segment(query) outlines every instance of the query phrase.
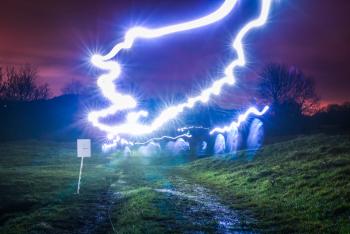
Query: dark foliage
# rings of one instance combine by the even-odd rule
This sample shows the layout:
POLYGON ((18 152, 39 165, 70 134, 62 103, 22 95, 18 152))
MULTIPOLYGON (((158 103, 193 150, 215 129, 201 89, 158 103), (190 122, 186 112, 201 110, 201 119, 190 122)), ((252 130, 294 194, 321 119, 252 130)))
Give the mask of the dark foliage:
POLYGON ((310 118, 311 126, 311 127, 316 128, 317 128, 323 131, 340 132, 348 132, 350 129, 350 103, 348 102, 343 103, 345 104, 340 105, 336 104, 332 104, 323 109, 310 118))

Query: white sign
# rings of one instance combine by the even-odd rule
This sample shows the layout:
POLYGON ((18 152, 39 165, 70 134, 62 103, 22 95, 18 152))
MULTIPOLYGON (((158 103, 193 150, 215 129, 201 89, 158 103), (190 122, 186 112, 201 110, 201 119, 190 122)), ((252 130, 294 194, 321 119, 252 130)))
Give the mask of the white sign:
POLYGON ((89 139, 78 139, 77 142, 77 156, 80 157, 91 157, 91 140, 89 139))

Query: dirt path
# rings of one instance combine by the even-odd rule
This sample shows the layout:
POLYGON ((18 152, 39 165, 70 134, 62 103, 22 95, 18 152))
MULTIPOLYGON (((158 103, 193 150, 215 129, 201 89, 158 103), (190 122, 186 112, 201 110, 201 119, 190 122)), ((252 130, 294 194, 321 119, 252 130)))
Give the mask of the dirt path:
POLYGON ((113 165, 120 176, 118 180, 113 182, 111 188, 105 195, 101 197, 101 204, 97 204, 95 213, 82 229, 80 233, 98 233, 102 230, 107 230, 111 233, 116 232, 142 232, 146 231, 149 233, 161 232, 184 233, 255 233, 249 228, 249 224, 254 222, 254 220, 242 216, 238 213, 222 202, 214 192, 174 174, 173 169, 175 166, 185 162, 181 161, 163 160, 160 162, 155 159, 129 159, 116 160, 113 165), (153 198, 148 200, 147 193, 153 198), (152 215, 147 214, 149 211, 152 215))
POLYGON ((119 198, 118 194, 113 192, 109 189, 108 190, 102 193, 99 198, 97 202, 94 204, 93 212, 85 221, 83 225, 77 232, 79 234, 101 233, 105 233, 107 230, 111 230, 115 233, 115 229, 110 217, 110 211, 111 209, 118 200, 119 198))
MULTIPOLYGON (((179 225, 183 222, 188 222, 193 229, 188 231, 190 232, 204 231, 212 233, 252 233, 253 231, 248 228, 247 225, 248 220, 244 219, 236 212, 221 202, 219 198, 211 191, 197 184, 193 184, 178 176, 174 176, 169 178, 170 183, 166 188, 154 189, 158 192, 164 194, 166 199, 171 203, 170 207, 174 207, 174 209, 178 215, 179 225)), ((248 222, 254 222, 251 218, 248 222)))

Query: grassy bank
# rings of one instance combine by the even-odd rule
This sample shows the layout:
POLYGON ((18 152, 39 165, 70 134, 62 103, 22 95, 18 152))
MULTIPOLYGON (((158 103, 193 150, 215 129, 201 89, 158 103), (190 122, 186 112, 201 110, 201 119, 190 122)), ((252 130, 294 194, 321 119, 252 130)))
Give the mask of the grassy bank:
POLYGON ((326 232, 331 233, 350 233, 350 136, 332 136, 318 135, 316 136, 304 137, 280 143, 268 145, 258 152, 253 160, 247 162, 245 152, 240 152, 235 156, 220 156, 201 159, 182 167, 182 173, 198 183, 204 184, 219 194, 228 203, 237 209, 248 210, 252 212, 258 221, 258 226, 265 231, 312 233, 326 232))
POLYGON ((102 155, 95 152, 91 158, 85 160, 80 196, 75 195, 80 161, 76 156, 75 143, 45 142, 33 141, 0 143, 0 233, 111 233, 115 231, 121 233, 177 233, 201 231, 212 233, 219 229, 220 219, 214 220, 221 211, 214 211, 203 205, 205 200, 214 204, 230 205, 240 218, 251 217, 254 222, 247 222, 247 230, 275 231, 282 233, 296 232, 301 233, 350 233, 350 137, 317 135, 288 141, 265 146, 250 162, 244 152, 240 152, 235 156, 230 155, 212 157, 189 162, 187 157, 118 157, 102 155), (201 184, 208 188, 207 194, 219 195, 220 200, 201 197, 206 190, 201 189, 201 184))
POLYGON ((81 189, 81 195, 76 195, 77 180, 79 171, 80 161, 76 156, 76 147, 74 143, 41 142, 37 141, 26 141, 24 142, 14 142, 2 143, 0 146, 0 205, 0 233, 73 233, 72 230, 78 230, 84 226, 82 225, 91 219, 91 214, 96 208, 96 204, 99 203, 100 196, 109 186, 110 181, 114 175, 112 171, 105 165, 106 159, 96 154, 91 158, 85 160, 81 189))

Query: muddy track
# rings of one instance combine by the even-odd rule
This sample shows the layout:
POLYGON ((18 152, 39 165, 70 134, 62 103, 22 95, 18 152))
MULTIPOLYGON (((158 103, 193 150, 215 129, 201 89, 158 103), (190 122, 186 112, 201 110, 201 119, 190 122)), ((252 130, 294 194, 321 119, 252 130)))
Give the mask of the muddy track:
MULTIPOLYGON (((107 191, 100 195, 98 201, 94 206, 93 212, 85 222, 84 226, 77 232, 82 234, 93 233, 109 233, 118 232, 119 228, 114 222, 118 220, 111 220, 111 211, 116 210, 121 206, 123 202, 128 202, 128 199, 122 199, 124 193, 138 188, 142 183, 142 186, 152 189, 156 194, 157 198, 151 206, 155 207, 159 212, 159 217, 168 217, 155 222, 163 222, 159 226, 166 227, 167 232, 176 233, 257 233, 251 227, 255 220, 245 216, 231 209, 228 205, 224 204, 214 192, 210 190, 174 174, 173 169, 176 164, 161 165, 153 164, 148 161, 147 163, 141 160, 137 166, 129 162, 118 164, 117 171, 123 176, 116 180, 107 191), (138 173, 134 173, 136 169, 138 173)), ((151 234, 153 230, 148 230, 151 234)), ((118 218, 113 215, 114 218, 118 218)))
POLYGON ((108 191, 103 192, 95 203, 91 204, 93 206, 92 213, 86 218, 82 227, 76 232, 79 234, 104 233, 105 233, 109 230, 114 230, 114 226, 110 218, 110 211, 119 198, 119 194, 115 193, 110 189, 106 190, 108 191))
POLYGON ((186 232, 190 233, 199 232, 222 233, 255 233, 252 229, 248 228, 249 224, 254 222, 253 219, 241 216, 241 215, 222 203, 218 197, 209 190, 197 184, 193 184, 178 176, 173 176, 169 178, 169 182, 166 187, 157 189, 154 190, 164 195, 162 196, 166 199, 169 207, 172 207, 172 211, 176 213, 177 225, 185 225, 189 228, 186 232))

